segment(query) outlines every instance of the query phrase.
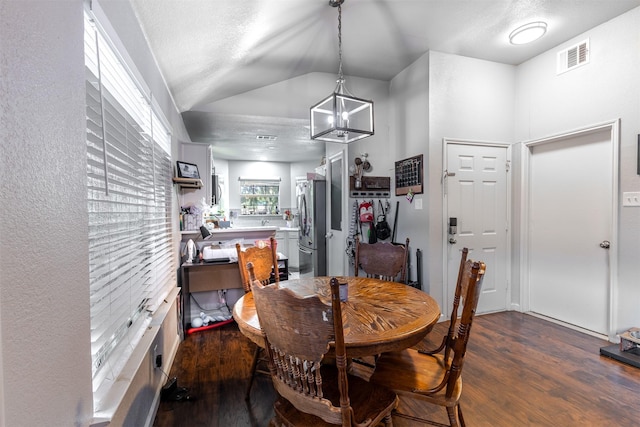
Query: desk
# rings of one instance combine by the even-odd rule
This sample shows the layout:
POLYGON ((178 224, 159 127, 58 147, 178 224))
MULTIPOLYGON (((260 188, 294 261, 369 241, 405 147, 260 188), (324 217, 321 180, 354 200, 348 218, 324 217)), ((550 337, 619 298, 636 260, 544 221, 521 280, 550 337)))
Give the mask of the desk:
MULTIPOLYGON (((410 347, 420 342, 438 320, 441 313, 437 302, 427 294, 405 284, 362 277, 337 277, 340 283, 348 282, 348 301, 343 303, 342 308, 345 343, 349 357, 363 357, 410 347)), ((233 311, 233 316, 242 333, 258 345, 264 348, 264 342, 256 311, 252 293, 247 293, 236 302, 233 311)), ((329 285, 330 277, 312 277, 285 281, 281 281, 279 286, 288 288, 302 296, 316 294, 330 305, 330 290, 329 285)))
MULTIPOLYGON (((190 304, 191 296, 191 292, 215 291, 225 289, 243 289, 238 263, 226 261, 218 262, 199 262, 181 264, 181 275, 182 301, 181 308, 183 327, 185 332, 189 329, 191 320, 189 317, 191 312, 190 304)), ((279 257, 278 261, 279 267, 280 280, 286 280, 288 277, 288 259, 285 257, 279 257)))

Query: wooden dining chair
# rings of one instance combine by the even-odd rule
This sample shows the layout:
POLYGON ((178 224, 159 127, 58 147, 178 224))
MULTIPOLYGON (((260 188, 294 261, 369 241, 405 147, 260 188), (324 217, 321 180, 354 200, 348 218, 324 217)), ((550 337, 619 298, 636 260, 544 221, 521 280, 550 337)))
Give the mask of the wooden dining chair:
POLYGON ((253 263, 254 273, 257 279, 264 284, 269 284, 272 280, 277 282, 279 281, 278 268, 276 241, 275 237, 270 237, 269 245, 261 247, 259 246, 251 246, 243 249, 239 243, 236 243, 236 247, 241 278, 242 283, 245 293, 251 291, 250 279, 247 267, 247 262, 253 263))
POLYGON ((452 310, 450 316, 450 321, 448 330, 441 343, 437 348, 431 350, 423 349, 418 350, 420 353, 432 355, 442 352, 444 349, 444 360, 448 360, 451 348, 451 345, 454 341, 459 320, 459 316, 458 312, 463 290, 463 286, 462 285, 466 262, 468 255, 468 248, 464 247, 461 252, 461 257, 455 290, 452 310))
MULTIPOLYGON (((408 259, 409 238, 407 238, 405 244, 398 244, 387 242, 378 242, 371 244, 363 243, 359 240, 359 236, 355 236, 355 277, 359 276, 359 270, 362 269, 367 277, 375 278, 386 281, 397 281, 402 283, 406 283, 406 279, 408 259)), ((359 364, 373 368, 378 355, 370 357, 354 358, 352 361, 359 364)))
MULTIPOLYGON (((401 401, 405 399, 414 399, 446 408, 450 427, 465 426, 460 401, 462 390, 462 371, 464 358, 486 267, 484 263, 467 260, 464 264, 461 285, 461 295, 463 299, 462 315, 454 337, 448 339, 449 343, 444 348, 450 348, 448 358, 443 353, 423 354, 414 349, 385 353, 377 360, 376 367, 370 379, 371 383, 392 388, 399 396, 401 401)), ((396 411, 394 415, 434 425, 447 426, 444 424, 396 411)))
POLYGON ((269 365, 274 386, 279 396, 274 405, 275 414, 270 426, 358 426, 362 427, 375 426, 382 422, 387 426, 392 426, 391 414, 397 403, 397 395, 386 387, 373 385, 362 379, 347 373, 347 357, 344 340, 341 306, 337 278, 331 278, 330 301, 324 301, 317 295, 302 297, 285 288, 262 284, 259 280, 252 281, 252 290, 258 316, 269 356, 269 365), (334 342, 335 357, 324 359, 334 342), (330 359, 336 363, 324 363, 330 359))
MULTIPOLYGON (((269 246, 260 247, 256 246, 248 247, 243 250, 240 244, 236 242, 236 247, 238 258, 238 262, 242 285, 245 293, 251 292, 251 279, 246 265, 251 262, 253 266, 253 272, 255 279, 264 284, 268 284, 272 282, 279 282, 278 265, 275 238, 271 237, 269 246)), ((267 364, 267 355, 263 348, 256 346, 251 367, 249 383, 246 390, 245 399, 249 400, 251 390, 256 374, 271 375, 266 367, 262 368, 259 366, 267 364)))
POLYGON ((388 281, 396 281, 406 283, 406 279, 408 258, 409 238, 406 239, 406 244, 396 244, 388 242, 378 242, 371 244, 361 243, 358 236, 356 236, 355 243, 355 276, 359 276, 359 270, 362 269, 365 273, 367 277, 372 277, 388 281))

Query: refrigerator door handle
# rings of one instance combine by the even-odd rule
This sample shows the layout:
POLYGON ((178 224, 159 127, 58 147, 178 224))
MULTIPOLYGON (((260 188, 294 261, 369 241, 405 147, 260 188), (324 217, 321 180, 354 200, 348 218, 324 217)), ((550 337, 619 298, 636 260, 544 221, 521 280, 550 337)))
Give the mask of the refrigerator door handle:
POLYGON ((310 230, 309 220, 308 216, 307 203, 304 193, 301 197, 301 221, 300 228, 303 236, 309 236, 310 230))

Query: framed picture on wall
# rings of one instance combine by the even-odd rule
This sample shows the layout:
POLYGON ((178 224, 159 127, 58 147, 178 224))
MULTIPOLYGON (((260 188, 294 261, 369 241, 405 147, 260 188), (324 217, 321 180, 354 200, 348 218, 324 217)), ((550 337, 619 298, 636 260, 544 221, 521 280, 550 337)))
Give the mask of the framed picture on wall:
POLYGON ((178 177, 183 178, 187 178, 200 179, 200 177, 197 165, 180 161, 177 161, 177 169, 178 177))

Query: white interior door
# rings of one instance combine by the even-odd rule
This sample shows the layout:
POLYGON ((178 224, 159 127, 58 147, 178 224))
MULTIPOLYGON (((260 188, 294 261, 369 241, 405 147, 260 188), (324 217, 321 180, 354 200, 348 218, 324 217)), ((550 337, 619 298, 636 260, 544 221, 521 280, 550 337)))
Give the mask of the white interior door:
POLYGON ((469 251, 468 258, 485 262, 487 267, 477 311, 479 313, 505 310, 507 305, 509 266, 508 228, 509 224, 508 209, 508 145, 484 145, 451 141, 446 142, 446 165, 447 175, 445 179, 446 190, 445 216, 447 232, 452 218, 456 218, 457 226, 456 232, 447 234, 447 262, 446 283, 447 307, 452 305, 462 248, 467 247, 469 251))
POLYGON ((346 265, 345 242, 347 231, 349 231, 344 229, 347 225, 344 219, 345 213, 346 202, 348 194, 348 185, 345 179, 345 151, 343 149, 329 158, 326 177, 328 187, 327 220, 327 234, 326 238, 327 250, 327 275, 334 276, 342 276, 347 274, 345 269, 346 265))
POLYGON ((609 250, 601 247, 601 243, 612 240, 613 168, 612 132, 609 127, 598 131, 582 133, 529 146, 528 274, 531 311, 592 331, 604 334, 608 332, 609 307, 609 250))

